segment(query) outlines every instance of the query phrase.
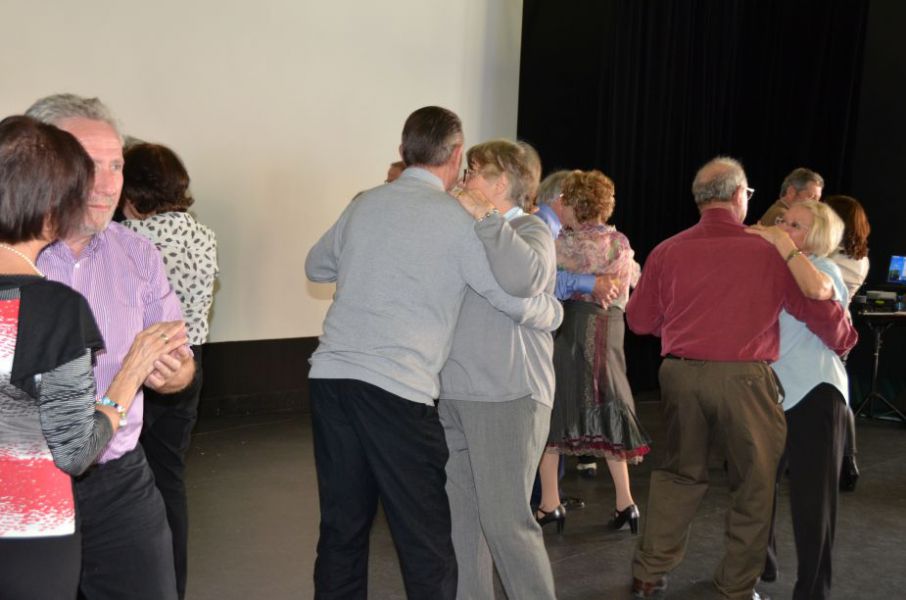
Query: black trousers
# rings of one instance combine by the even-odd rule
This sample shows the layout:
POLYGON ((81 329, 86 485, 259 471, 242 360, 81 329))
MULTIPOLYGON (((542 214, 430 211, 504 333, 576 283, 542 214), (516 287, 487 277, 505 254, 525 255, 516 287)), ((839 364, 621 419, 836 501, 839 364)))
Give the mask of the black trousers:
POLYGON ((75 488, 82 533, 82 562, 80 588, 80 598, 86 600, 176 600, 176 589, 172 551, 172 542, 164 505, 140 445, 120 458, 91 468, 76 480, 75 488))
MULTIPOLYGON (((846 406, 840 390, 830 384, 822 383, 814 388, 796 405, 785 413, 787 424, 787 437, 785 451, 778 468, 777 482, 788 468, 792 522, 798 561, 797 578, 793 595, 794 600, 822 600, 830 597, 832 570, 832 554, 836 520, 840 464, 842 459, 846 422, 846 406)), ((772 523, 766 566, 777 568, 777 559, 774 527, 777 494, 775 489, 775 510, 772 523)))
POLYGON ((196 371, 192 382, 182 391, 172 394, 163 395, 147 388, 144 389, 144 422, 140 440, 166 508, 167 519, 172 534, 175 569, 178 597, 182 600, 185 596, 187 572, 188 511, 185 483, 185 464, 192 431, 197 420, 198 407, 202 384, 202 346, 192 346, 196 371))
POLYGON ((41 538, 0 538, 0 597, 4 600, 72 600, 77 595, 81 562, 81 537, 78 532, 71 535, 41 538))
POLYGON ((411 600, 452 600, 456 595, 457 569, 451 537, 450 511, 445 488, 448 451, 435 407, 409 401, 362 381, 343 379, 310 379, 314 444, 321 514, 320 531, 314 575, 316 600, 367 599, 369 534, 380 498, 399 556, 407 597, 411 600))

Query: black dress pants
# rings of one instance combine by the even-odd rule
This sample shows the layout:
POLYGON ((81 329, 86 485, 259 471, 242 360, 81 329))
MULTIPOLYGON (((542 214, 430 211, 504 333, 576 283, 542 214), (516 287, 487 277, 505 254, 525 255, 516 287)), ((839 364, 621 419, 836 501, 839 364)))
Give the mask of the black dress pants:
POLYGON ((202 346, 192 346, 196 371, 192 382, 183 390, 177 393, 164 395, 147 388, 144 389, 144 422, 140 440, 166 508, 167 519, 172 533, 175 568, 178 597, 182 600, 185 596, 187 573, 188 511, 185 483, 185 464, 192 431, 197 420, 198 407, 202 383, 202 346))
MULTIPOLYGON (((815 387, 796 405, 785 413, 787 421, 787 437, 785 451, 778 466, 778 483, 786 469, 789 473, 789 485, 792 521, 798 562, 797 577, 793 595, 794 600, 821 600, 830 598, 832 567, 832 554, 836 520, 840 466, 843 450, 847 409, 841 393, 834 385, 823 383, 815 387)), ((772 523, 766 567, 778 570, 773 521, 772 523)), ((776 491, 774 521, 776 519, 776 491)))
POLYGON ((318 481, 321 518, 314 577, 316 600, 367 599, 369 535, 379 498, 384 509, 399 557, 407 596, 411 600, 453 600, 456 594, 457 570, 452 540, 449 505, 445 490, 448 450, 435 407, 406 400, 368 383, 347 379, 310 379, 315 457, 318 481))
POLYGON ((79 598, 83 600, 175 600, 177 596, 173 564, 172 542, 164 505, 141 446, 116 459, 93 467, 76 479, 75 488, 82 535, 82 560, 79 598))

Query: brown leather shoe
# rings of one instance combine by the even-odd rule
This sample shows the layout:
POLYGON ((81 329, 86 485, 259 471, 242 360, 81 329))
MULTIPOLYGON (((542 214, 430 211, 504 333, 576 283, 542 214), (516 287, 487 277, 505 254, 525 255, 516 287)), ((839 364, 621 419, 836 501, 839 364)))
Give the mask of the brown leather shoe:
POLYGON ((633 577, 632 592, 633 598, 655 598, 661 595, 667 589, 667 580, 666 576, 662 576, 657 580, 653 582, 646 582, 633 577))

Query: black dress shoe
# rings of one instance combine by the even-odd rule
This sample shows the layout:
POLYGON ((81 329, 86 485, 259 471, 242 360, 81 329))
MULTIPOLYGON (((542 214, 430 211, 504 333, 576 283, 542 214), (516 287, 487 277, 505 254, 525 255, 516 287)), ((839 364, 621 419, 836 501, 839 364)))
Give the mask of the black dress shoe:
POLYGON ((545 511, 539 507, 538 511, 542 516, 535 516, 538 523, 542 528, 549 523, 556 522, 557 533, 561 534, 565 526, 566 509, 562 504, 550 511, 545 511))
POLYGON ((652 598, 659 597, 667 588, 667 580, 666 576, 662 576, 657 580, 653 582, 646 582, 633 577, 632 590, 632 598, 652 598))
POLYGON ((843 457, 840 475, 839 487, 841 491, 854 491, 860 475, 854 455, 847 455, 843 457))
POLYGON ((617 530, 621 529, 628 524, 633 535, 638 535, 640 513, 636 505, 632 504, 622 511, 615 510, 612 518, 608 524, 609 529, 617 530))
POLYGON ((583 499, 578 497, 561 496, 561 505, 565 508, 570 510, 581 509, 585 507, 585 503, 583 499))

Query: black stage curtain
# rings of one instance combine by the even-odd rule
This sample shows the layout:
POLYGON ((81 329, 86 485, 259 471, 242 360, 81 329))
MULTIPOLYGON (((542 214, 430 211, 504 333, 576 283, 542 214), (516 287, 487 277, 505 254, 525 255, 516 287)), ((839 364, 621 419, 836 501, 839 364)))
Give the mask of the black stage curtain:
MULTIPOLYGON (((782 178, 795 167, 808 166, 826 178, 826 194, 850 188, 868 6, 868 0, 590 0, 580 1, 524 0, 518 127, 518 136, 538 147, 546 173, 561 168, 600 169, 615 181, 617 205, 612 222, 627 235, 642 263, 655 244, 698 221, 690 189, 696 170, 710 158, 722 154, 741 159, 756 194, 750 205, 749 223, 757 219, 777 197, 782 178)), ((627 334, 626 349, 630 380, 636 390, 657 388, 659 340, 627 334)))

